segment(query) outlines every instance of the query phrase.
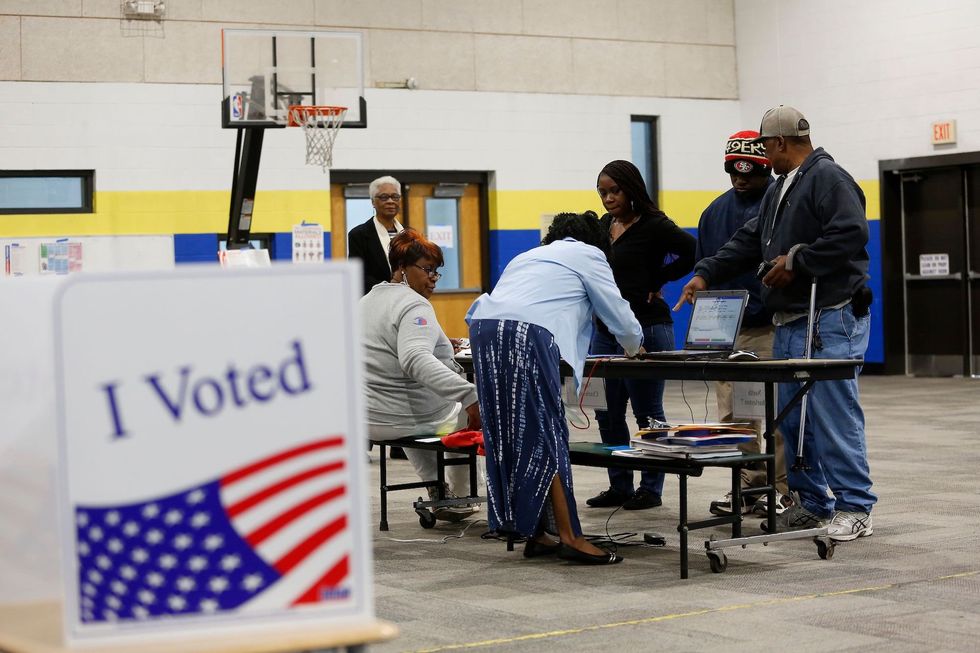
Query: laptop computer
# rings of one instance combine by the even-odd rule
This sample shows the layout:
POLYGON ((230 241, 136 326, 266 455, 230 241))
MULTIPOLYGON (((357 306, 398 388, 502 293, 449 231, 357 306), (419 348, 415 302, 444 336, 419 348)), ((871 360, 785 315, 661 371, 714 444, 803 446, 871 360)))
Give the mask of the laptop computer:
POLYGON ((694 300, 683 349, 657 352, 648 352, 641 355, 642 359, 663 360, 718 358, 726 358, 733 352, 749 297, 747 290, 716 290, 695 292, 694 300))

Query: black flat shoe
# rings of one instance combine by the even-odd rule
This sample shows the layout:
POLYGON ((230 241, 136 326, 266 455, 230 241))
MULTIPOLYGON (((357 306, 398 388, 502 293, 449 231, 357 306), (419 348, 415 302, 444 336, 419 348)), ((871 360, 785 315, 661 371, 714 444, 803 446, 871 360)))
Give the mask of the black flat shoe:
POLYGON ((622 557, 610 552, 599 555, 594 555, 583 552, 562 543, 558 546, 557 554, 558 558, 577 564, 588 565, 604 565, 620 563, 623 559, 622 557))
POLYGON ((532 538, 527 540, 523 552, 523 556, 526 558, 531 558, 548 555, 553 555, 557 553, 561 545, 559 543, 552 546, 541 544, 532 538))

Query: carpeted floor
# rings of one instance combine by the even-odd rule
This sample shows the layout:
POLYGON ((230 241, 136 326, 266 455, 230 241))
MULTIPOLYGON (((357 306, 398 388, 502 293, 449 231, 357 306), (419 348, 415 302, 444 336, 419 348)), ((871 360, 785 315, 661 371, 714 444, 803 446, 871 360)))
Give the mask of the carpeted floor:
MULTIPOLYGON (((872 472, 879 501, 874 512, 874 536, 838 546, 832 560, 821 560, 809 539, 729 549, 726 573, 711 573, 702 543, 709 532, 725 538, 723 529, 692 534, 690 579, 678 579, 677 478, 668 475, 662 508, 631 512, 586 508, 584 500, 607 486, 605 471, 578 467, 573 470, 580 517, 587 534, 659 532, 667 536, 667 547, 622 546, 623 564, 600 568, 575 567, 550 558, 524 560, 519 551, 508 553, 501 541, 481 539, 487 523, 475 521, 423 530, 410 506, 414 493, 391 494, 389 533, 378 532, 377 451, 371 457, 376 614, 399 625, 400 638, 371 648, 375 651, 434 651, 470 649, 492 651, 826 651, 980 651, 980 380, 866 376, 861 380, 872 472)), ((701 383, 668 383, 666 402, 669 420, 704 419, 706 391, 708 420, 714 418, 714 394, 701 383)), ((724 470, 710 471, 689 483, 692 520, 706 515, 710 500, 724 494, 729 478, 724 470)), ((407 461, 394 461, 389 467, 395 480, 414 478, 407 461)), ((599 440, 594 424, 585 431, 572 430, 572 440, 599 440)), ((758 520, 750 518, 745 534, 757 533, 758 520)))

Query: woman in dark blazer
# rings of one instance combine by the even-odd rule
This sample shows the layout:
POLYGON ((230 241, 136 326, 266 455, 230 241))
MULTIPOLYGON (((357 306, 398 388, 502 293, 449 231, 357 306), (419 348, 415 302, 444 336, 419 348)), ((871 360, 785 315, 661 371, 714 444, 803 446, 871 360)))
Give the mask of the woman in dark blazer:
POLYGON ((392 273, 388 261, 388 242, 404 228, 396 219, 401 207, 401 185, 395 177, 386 176, 373 180, 369 187, 369 194, 376 214, 362 224, 350 230, 348 234, 348 258, 358 258, 362 260, 364 280, 364 295, 376 284, 390 280, 392 273))

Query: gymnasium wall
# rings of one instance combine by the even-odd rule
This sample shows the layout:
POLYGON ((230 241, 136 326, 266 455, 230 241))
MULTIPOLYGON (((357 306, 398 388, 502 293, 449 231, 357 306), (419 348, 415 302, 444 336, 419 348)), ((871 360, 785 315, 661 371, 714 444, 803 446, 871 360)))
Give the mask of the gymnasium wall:
MULTIPOLYGON (((813 143, 824 148, 861 183, 867 197, 872 239, 869 249, 872 258, 871 285, 876 295, 873 316, 882 316, 882 293, 878 161, 980 150, 980 45, 977 39, 977 26, 980 22, 980 4, 967 0, 881 0, 808 2, 804 0, 735 0, 739 97, 742 122, 757 126, 765 109, 781 103, 796 106, 809 118, 813 143), (958 142, 954 145, 931 145, 931 123, 956 119, 958 142)), ((882 319, 874 320, 867 361, 884 361, 882 319)))
MULTIPOLYGON (((370 129, 343 131, 337 144, 334 166, 346 169, 478 170, 491 173, 491 266, 494 279, 512 255, 536 242, 541 214, 600 207, 593 191, 597 169, 613 158, 630 158, 629 115, 660 115, 663 201, 682 223, 692 226, 701 206, 717 192, 705 183, 704 161, 717 162, 718 143, 705 131, 706 124, 731 123, 738 113, 732 2, 711 0, 652 2, 641 0, 601 4, 579 0, 502 0, 494 3, 439 0, 298 0, 276 4, 253 0, 174 0, 161 23, 121 20, 118 0, 0 1, 0 81, 0 143, 4 169, 82 168, 96 170, 95 213, 87 215, 0 216, 0 237, 111 235, 123 240, 132 234, 174 234, 178 250, 190 242, 197 249, 177 260, 197 260, 214 239, 188 236, 225 232, 235 132, 219 129, 220 28, 339 29, 360 31, 365 37, 365 70, 370 129), (409 77, 417 79, 419 90, 376 88, 409 77)), ((282 233, 301 220, 329 223, 328 178, 302 163, 303 143, 297 129, 266 133, 253 230, 282 233)))

